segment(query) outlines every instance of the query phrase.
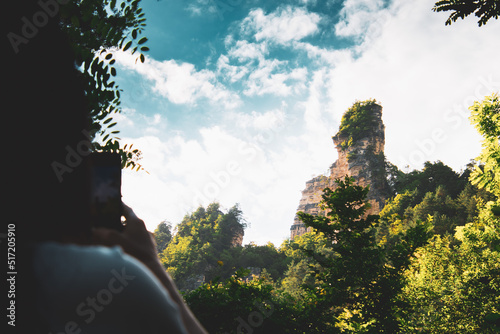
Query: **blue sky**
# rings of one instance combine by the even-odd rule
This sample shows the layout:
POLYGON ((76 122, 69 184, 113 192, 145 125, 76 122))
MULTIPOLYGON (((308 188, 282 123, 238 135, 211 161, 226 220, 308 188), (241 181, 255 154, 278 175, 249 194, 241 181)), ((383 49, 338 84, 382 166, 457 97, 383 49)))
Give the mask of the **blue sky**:
POLYGON ((374 98, 381 103, 386 131, 386 158, 403 170, 420 169, 425 161, 440 160, 459 171, 481 151, 480 137, 469 123, 467 106, 500 88, 500 65, 498 61, 500 25, 495 19, 479 29, 474 17, 445 27, 446 14, 432 12, 433 1, 314 0, 266 1, 219 0, 169 1, 142 0, 142 5, 146 14, 149 52, 145 64, 135 63, 135 57, 125 53, 116 53, 119 85, 122 89, 123 113, 117 117, 123 143, 132 143, 143 152, 142 164, 149 173, 124 171, 123 196, 152 231, 163 219, 177 225, 186 213, 217 200, 226 210, 238 202, 249 226, 245 233, 244 243, 266 244, 269 240, 278 246, 287 236, 306 181, 327 171, 337 155, 331 139, 336 132, 343 112, 356 100, 374 98))

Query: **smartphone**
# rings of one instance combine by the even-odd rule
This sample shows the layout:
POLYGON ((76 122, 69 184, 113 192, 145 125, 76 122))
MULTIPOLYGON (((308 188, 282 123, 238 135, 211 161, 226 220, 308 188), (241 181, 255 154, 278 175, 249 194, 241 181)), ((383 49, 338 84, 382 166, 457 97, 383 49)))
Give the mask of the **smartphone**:
POLYGON ((121 158, 118 153, 92 153, 89 160, 90 182, 90 216, 93 227, 102 227, 114 229, 119 231, 123 230, 124 226, 121 219, 122 215, 121 184, 121 158))

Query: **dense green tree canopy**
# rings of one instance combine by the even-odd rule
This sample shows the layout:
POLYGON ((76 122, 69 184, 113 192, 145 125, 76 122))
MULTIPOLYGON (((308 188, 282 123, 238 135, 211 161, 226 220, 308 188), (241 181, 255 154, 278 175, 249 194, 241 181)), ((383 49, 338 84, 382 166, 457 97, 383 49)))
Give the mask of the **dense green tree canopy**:
POLYGON ((467 223, 456 227, 454 235, 443 237, 436 235, 428 245, 418 250, 411 266, 405 274, 407 281, 401 296, 402 301, 410 306, 404 317, 403 329, 408 332, 422 331, 428 333, 498 333, 500 328, 500 226, 498 180, 500 171, 498 158, 499 150, 498 142, 500 131, 498 96, 494 94, 480 102, 475 102, 471 108, 472 114, 471 119, 484 139, 483 150, 478 160, 482 163, 471 176, 471 180, 482 190, 490 191, 489 195, 478 196, 471 185, 467 186, 458 198, 458 202, 467 203, 467 223), (475 192, 473 201, 466 201, 475 192))
POLYGON ((428 192, 434 192, 440 186, 453 198, 457 196, 464 188, 468 182, 468 179, 470 171, 466 170, 461 174, 457 173, 451 168, 440 161, 434 162, 424 162, 424 167, 422 171, 414 170, 408 173, 401 172, 396 175, 395 186, 396 193, 401 193, 407 190, 411 191, 416 190, 416 200, 417 202, 421 201, 428 192))
POLYGON ((398 176, 395 178, 398 190, 397 195, 388 200, 380 213, 381 223, 376 229, 377 242, 385 244, 386 242, 390 244, 396 241, 400 232, 404 231, 417 222, 431 221, 433 228, 433 232, 443 236, 447 234, 454 235, 456 226, 462 226, 474 219, 478 213, 477 204, 481 201, 488 201, 491 197, 486 191, 471 184, 468 180, 471 172, 469 168, 460 174, 456 173, 449 167, 440 162, 432 163, 426 162, 423 171, 415 170, 409 173, 399 172, 398 176))
POLYGON ((185 216, 180 224, 176 225, 176 233, 161 255, 161 259, 165 267, 171 274, 180 289, 187 289, 205 280, 205 276, 213 276, 213 271, 217 272, 217 267, 224 264, 221 259, 222 253, 233 247, 241 245, 245 224, 242 220, 242 214, 237 205, 229 209, 227 213, 222 212, 219 203, 212 203, 206 208, 200 207, 194 212, 185 216))
POLYGON ((245 225, 241 212, 236 205, 224 213, 218 203, 212 203, 206 208, 200 207, 192 213, 185 216, 181 223, 176 226, 173 238, 170 233, 171 226, 164 222, 158 225, 154 233, 162 262, 178 284, 181 289, 186 290, 194 289, 203 282, 217 281, 227 279, 240 269, 252 269, 254 274, 260 275, 265 272, 269 279, 281 280, 291 259, 287 258, 285 252, 277 248, 271 243, 264 245, 256 245, 252 243, 242 246, 242 241, 245 225))
POLYGON ((436 236, 429 245, 419 250, 410 269, 406 272, 407 282, 401 295, 402 300, 411 306, 405 317, 406 322, 404 328, 408 332, 415 332, 419 330, 430 333, 496 333, 500 326, 494 330, 487 317, 494 318, 493 314, 498 314, 500 302, 500 252, 495 251, 487 246, 487 239, 499 241, 498 228, 496 232, 485 230, 471 224, 465 227, 460 228, 455 236, 459 242, 458 246, 452 247, 452 237, 443 238, 436 236))
POLYGON ((426 224, 417 224, 408 229, 397 245, 387 249, 376 245, 373 229, 378 225, 378 216, 365 215, 369 205, 365 200, 369 189, 353 185, 353 179, 347 177, 343 180, 337 180, 336 190, 324 189, 322 207, 327 210, 327 216, 315 216, 299 212, 298 216, 307 225, 324 234, 327 241, 326 245, 331 248, 334 254, 325 256, 324 252, 303 248, 304 252, 315 259, 322 266, 321 270, 311 267, 321 284, 309 287, 318 300, 317 307, 324 322, 330 324, 330 332, 336 328, 340 331, 391 333, 396 332, 399 326, 397 319, 395 298, 402 287, 401 271, 409 265, 409 258, 417 248, 425 244, 429 235, 426 224))

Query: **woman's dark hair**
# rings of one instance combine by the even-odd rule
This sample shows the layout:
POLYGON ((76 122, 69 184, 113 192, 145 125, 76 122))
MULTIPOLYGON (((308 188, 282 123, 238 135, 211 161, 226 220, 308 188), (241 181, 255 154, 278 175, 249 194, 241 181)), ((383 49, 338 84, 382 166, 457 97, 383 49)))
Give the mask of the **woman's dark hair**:
POLYGON ((6 213, 0 233, 7 233, 7 227, 14 227, 16 246, 16 311, 16 329, 40 328, 32 309, 36 285, 32 273, 33 246, 37 241, 59 240, 68 235, 80 235, 89 233, 87 181, 84 160, 78 162, 78 157, 67 155, 82 149, 82 141, 88 141, 85 132, 89 124, 89 115, 86 105, 84 92, 69 41, 61 29, 58 18, 47 14, 41 4, 51 1, 16 0, 5 2, 2 6, 4 68, 2 72, 4 104, 2 119, 3 146, 2 159, 4 181, 3 185, 6 213), (65 172, 58 177, 54 166, 66 166, 65 172))
MULTIPOLYGON (((8 133, 7 144, 7 155, 4 155, 4 165, 8 171, 7 177, 9 196, 9 219, 25 225, 31 232, 26 236, 38 240, 57 239, 64 233, 71 233, 85 226, 87 202, 84 162, 78 162, 79 143, 88 141, 85 132, 89 122, 84 93, 70 44, 59 26, 57 16, 48 18, 47 24, 37 27, 38 32, 17 47, 19 52, 15 52, 11 42, 7 39, 7 55, 5 79, 6 97, 9 106, 5 111, 3 124, 8 133), (56 172, 64 166, 64 174, 56 172), (77 152, 68 158, 69 152, 77 152)), ((3 11, 8 17, 7 34, 12 33, 23 36, 25 22, 34 20, 39 12, 43 12, 38 1, 9 1, 5 5, 12 8, 3 11)))

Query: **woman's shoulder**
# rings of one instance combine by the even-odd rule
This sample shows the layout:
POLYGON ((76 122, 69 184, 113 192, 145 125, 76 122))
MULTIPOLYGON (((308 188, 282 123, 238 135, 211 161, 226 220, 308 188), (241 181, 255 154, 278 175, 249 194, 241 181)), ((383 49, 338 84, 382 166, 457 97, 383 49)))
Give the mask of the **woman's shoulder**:
POLYGON ((83 288, 91 289, 95 286, 100 286, 115 276, 114 273, 123 271, 134 272, 135 277, 144 269, 139 267, 136 260, 123 253, 120 247, 86 246, 53 242, 46 242, 35 245, 33 262, 35 274, 39 280, 40 284, 49 290, 56 288, 60 291, 74 289, 75 284, 83 288))
POLYGON ((96 245, 80 245, 68 243, 62 243, 49 241, 47 242, 43 242, 36 244, 34 249, 37 257, 45 257, 67 259, 74 257, 84 258, 88 256, 93 257, 98 256, 104 258, 113 258, 120 257, 124 254, 119 246, 112 247, 108 247, 96 245))
POLYGON ((56 314, 61 315, 65 318, 76 317, 77 324, 91 332, 100 333, 101 328, 106 328, 111 324, 120 328, 119 332, 126 333, 133 332, 134 327, 143 328, 150 326, 157 328, 180 328, 173 333, 183 332, 178 311, 168 294, 151 272, 139 261, 123 252, 120 247, 84 246, 48 242, 36 246, 34 264, 37 278, 40 300, 44 300, 44 307, 41 311, 55 330, 64 322, 52 316, 56 314))

